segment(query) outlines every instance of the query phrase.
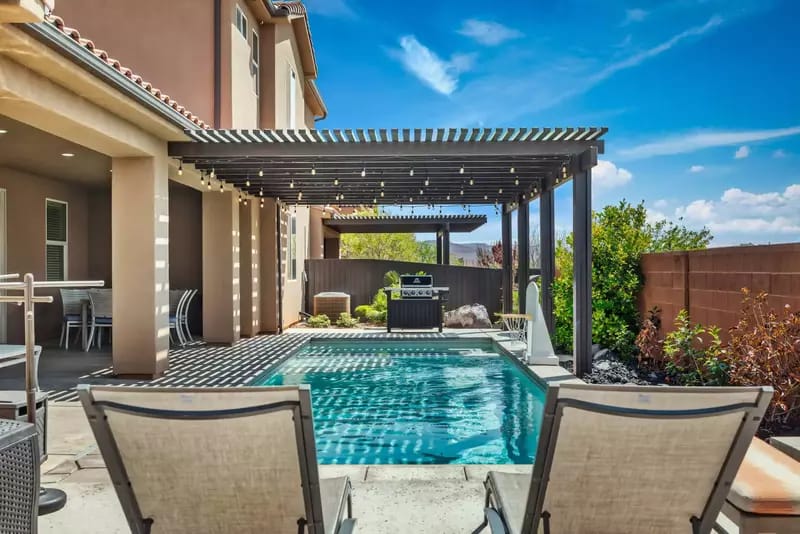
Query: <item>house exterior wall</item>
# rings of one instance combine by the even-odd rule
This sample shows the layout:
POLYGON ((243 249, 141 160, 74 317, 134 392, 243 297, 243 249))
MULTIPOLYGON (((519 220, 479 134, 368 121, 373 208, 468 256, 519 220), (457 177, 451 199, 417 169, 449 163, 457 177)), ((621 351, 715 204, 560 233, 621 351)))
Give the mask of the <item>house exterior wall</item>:
POLYGON ((253 129, 259 127, 259 97, 255 90, 254 80, 250 70, 253 40, 253 31, 259 32, 259 40, 261 28, 247 6, 242 2, 230 2, 228 32, 230 36, 229 44, 230 48, 230 91, 231 99, 229 103, 231 111, 231 128, 253 129), (241 9, 247 19, 247 35, 243 36, 235 25, 235 11, 237 6, 241 9))
POLYGON ((199 8, 197 0, 140 0, 134 1, 65 0, 56 3, 54 14, 63 17, 68 26, 78 28, 81 33, 94 40, 99 47, 107 50, 124 65, 134 68, 137 73, 207 122, 212 121, 214 116, 214 80, 213 73, 214 41, 213 1, 203 3, 206 8, 199 8), (158 39, 149 38, 157 34, 158 39))
POLYGON ((295 126, 300 129, 306 125, 305 108, 305 103, 303 95, 304 79, 301 60, 291 24, 275 24, 274 29, 274 53, 275 63, 274 68, 275 104, 275 121, 274 128, 289 128, 289 116, 290 68, 297 75, 294 82, 296 98, 295 113, 295 126))
MULTIPOLYGON (((86 279, 88 275, 88 223, 88 192, 87 188, 7 168, 0 168, 0 188, 6 189, 7 223, 7 269, 9 273, 32 273, 37 280, 45 280, 46 202, 47 198, 68 203, 67 278, 72 279, 86 279)), ((36 306, 36 337, 40 340, 57 339, 60 331, 61 309, 57 291, 42 291, 41 295, 55 295, 56 304, 36 306)), ((14 344, 24 343, 24 325, 21 307, 7 305, 7 342, 14 344)))
POLYGON ((281 238, 282 242, 281 261, 281 275, 283 279, 282 318, 284 328, 298 322, 300 318, 299 315, 303 308, 305 283, 304 282, 304 268, 309 246, 309 207, 298 206, 296 210, 291 208, 281 216, 281 238), (289 278, 288 248, 289 244, 289 221, 292 216, 296 216, 297 226, 296 236, 297 242, 297 267, 295 280, 289 278))
POLYGON ((641 264, 646 283, 640 295, 640 312, 644 318, 648 310, 657 305, 661 310, 662 329, 665 333, 671 331, 675 317, 681 309, 688 309, 691 322, 720 327, 723 339, 727 339, 727 330, 738 322, 742 298, 741 288, 748 288, 755 293, 764 291, 769 294, 768 305, 777 311, 789 304, 794 311, 800 309, 800 243, 716 248, 697 251, 647 254, 642 257, 641 264))

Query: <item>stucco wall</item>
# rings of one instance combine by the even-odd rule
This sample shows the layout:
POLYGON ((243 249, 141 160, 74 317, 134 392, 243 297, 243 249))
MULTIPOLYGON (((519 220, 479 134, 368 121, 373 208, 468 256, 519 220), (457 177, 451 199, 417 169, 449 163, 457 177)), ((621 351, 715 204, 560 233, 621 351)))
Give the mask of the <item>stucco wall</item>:
POLYGON ((283 326, 286 327, 299 321, 299 314, 302 309, 304 297, 303 292, 305 288, 304 279, 304 268, 307 255, 309 240, 309 207, 298 206, 294 214, 294 208, 290 208, 288 212, 281 217, 281 232, 282 242, 281 271, 284 282, 283 301, 283 326), (288 257, 289 220, 292 215, 296 215, 297 223, 296 245, 297 259, 297 278, 291 281, 288 277, 289 270, 288 257))
MULTIPOLYGON (((67 278, 72 279, 86 279, 88 272, 88 189, 83 187, 0 167, 0 188, 6 189, 7 217, 7 272, 23 274, 30 271, 38 281, 45 279, 45 225, 46 198, 68 202, 68 245, 67 278)), ((59 338, 61 318, 61 304, 56 291, 41 290, 40 294, 51 294, 57 297, 53 304, 36 305, 36 337, 38 342, 59 338)), ((22 310, 19 306, 8 306, 7 339, 9 343, 24 343, 24 328, 22 310)))
POLYGON ((289 123, 288 116, 289 108, 288 104, 290 68, 295 72, 296 76, 295 82, 297 99, 295 109, 296 128, 302 128, 305 124, 305 104, 303 96, 304 76, 299 52, 291 24, 278 24, 274 26, 275 66, 274 74, 275 86, 275 128, 288 128, 289 123))
POLYGON ((210 124, 214 119, 213 99, 214 76, 213 61, 213 2, 200 3, 196 0, 147 0, 125 1, 61 0, 56 3, 54 14, 63 17, 67 26, 76 28, 85 36, 93 40, 99 48, 106 50, 115 58, 210 124))
POLYGON ((795 310, 800 309, 800 243, 790 244, 716 248, 700 251, 648 254, 642 257, 642 268, 646 283, 640 295, 640 310, 643 315, 655 305, 662 310, 662 326, 665 331, 670 331, 675 317, 681 309, 687 309, 693 322, 721 327, 723 338, 727 338, 727 330, 738 322, 742 298, 741 289, 746 287, 755 293, 762 291, 769 293, 769 304, 775 311, 788 304, 795 310))
POLYGON ((230 50, 231 72, 230 80, 231 88, 231 114, 232 120, 231 127, 248 129, 257 128, 259 124, 258 118, 259 110, 259 98, 255 90, 254 82, 250 70, 252 47, 252 30, 260 31, 260 26, 245 4, 233 2, 230 7, 230 50), (235 27, 235 8, 238 4, 248 21, 247 36, 242 36, 241 32, 235 27))
POLYGON ((169 195, 170 226, 169 231, 169 269, 171 289, 197 289, 201 291, 192 301, 189 316, 189 322, 192 333, 202 333, 202 193, 198 191, 174 182, 170 182, 169 195))

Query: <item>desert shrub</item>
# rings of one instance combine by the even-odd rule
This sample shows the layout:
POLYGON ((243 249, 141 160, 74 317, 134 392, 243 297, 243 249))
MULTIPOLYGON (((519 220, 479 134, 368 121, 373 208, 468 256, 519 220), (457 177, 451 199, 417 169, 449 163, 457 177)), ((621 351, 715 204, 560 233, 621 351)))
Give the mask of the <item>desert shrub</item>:
POLYGON ((725 350, 725 355, 730 367, 730 384, 749 386, 771 385, 776 391, 766 413, 762 427, 768 433, 780 432, 786 428, 797 428, 800 423, 800 312, 794 312, 787 306, 779 313, 767 308, 767 294, 761 293, 754 297, 747 290, 743 290, 744 296, 740 321, 730 331, 730 341, 725 350))
POLYGON ((351 314, 347 312, 341 312, 338 319, 336 322, 336 325, 343 328, 354 328, 359 324, 359 320, 356 318, 351 316, 351 314))
POLYGON ((728 384, 728 365, 724 357, 722 344, 719 335, 719 328, 714 326, 708 327, 698 324, 692 325, 686 310, 681 310, 675 320, 675 329, 666 335, 664 342, 665 369, 669 377, 675 382, 682 385, 722 386, 728 384))
POLYGON ((382 324, 386 322, 387 314, 387 310, 378 310, 373 308, 368 311, 366 317, 368 321, 373 323, 382 324))
POLYGON ((331 326, 331 322, 328 316, 324 314, 319 314, 309 317, 307 320, 307 326, 314 328, 326 328, 331 326))
POLYGON ((660 333, 661 319, 660 315, 661 311, 658 307, 653 307, 648 313, 636 338, 635 344, 638 350, 637 359, 640 366, 649 369, 663 371, 665 363, 664 360, 664 340, 660 333))
MULTIPOLYGON (((641 255, 648 252, 705 248, 712 239, 708 230, 694 231, 667 221, 647 222, 647 211, 643 203, 634 206, 623 200, 617 205, 610 205, 592 214, 592 341, 612 350, 624 358, 631 358, 634 353, 635 332, 639 331, 638 296, 643 284, 640 262, 641 255)), ((556 249, 557 276, 553 284, 554 313, 556 325, 554 341, 558 348, 567 352, 572 351, 573 289, 573 237, 571 233, 558 241, 556 249)))
POLYGON ((364 304, 366 305, 360 305, 355 308, 354 312, 354 316, 359 319, 366 319, 367 312, 371 309, 371 305, 364 304))

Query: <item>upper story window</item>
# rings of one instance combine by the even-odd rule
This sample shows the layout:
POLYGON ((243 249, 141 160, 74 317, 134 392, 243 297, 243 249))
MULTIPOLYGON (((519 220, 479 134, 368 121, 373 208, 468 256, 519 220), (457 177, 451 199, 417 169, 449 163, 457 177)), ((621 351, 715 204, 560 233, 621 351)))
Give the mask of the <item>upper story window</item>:
POLYGON ((252 77, 254 82, 254 90, 257 95, 260 91, 259 60, 260 62, 260 39, 257 31, 253 30, 252 34, 251 53, 251 60, 250 64, 252 77))
POLYGON ((297 103, 297 76, 293 68, 290 65, 288 80, 289 88, 288 86, 287 125, 288 129, 296 129, 297 103))
POLYGON ((68 207, 67 203, 55 200, 46 199, 46 281, 58 281, 67 279, 68 239, 67 217, 68 207))
POLYGON ((237 28, 243 37, 247 39, 247 35, 248 24, 247 19, 244 13, 241 8, 237 5, 235 8, 235 23, 237 28))

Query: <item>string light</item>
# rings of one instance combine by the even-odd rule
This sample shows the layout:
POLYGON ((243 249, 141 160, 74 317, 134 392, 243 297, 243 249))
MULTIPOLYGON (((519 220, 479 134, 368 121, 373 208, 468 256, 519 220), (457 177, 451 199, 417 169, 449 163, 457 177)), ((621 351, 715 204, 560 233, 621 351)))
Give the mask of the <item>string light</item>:
POLYGON ((376 204, 377 202, 377 198, 373 198, 373 204, 376 204))
POLYGON ((413 197, 409 197, 409 203, 412 203, 413 201, 413 197))
POLYGON ((412 177, 414 176, 414 172, 415 172, 413 167, 411 167, 409 171, 409 176, 412 177))
POLYGON ((511 166, 509 172, 509 173, 514 174, 515 172, 515 167, 513 166, 511 166))
POLYGON ((459 170, 459 174, 464 174, 465 170, 464 165, 462 164, 459 170))
POLYGON ((263 169, 260 169, 258 175, 259 173, 259 177, 263 177, 264 175, 263 169))
POLYGON ((246 186, 249 187, 251 186, 251 183, 249 177, 248 177, 246 181, 246 186))
POLYGON ((314 176, 316 175, 316 169, 314 165, 312 165, 311 171, 311 175, 314 176))
MULTIPOLYGON (((178 176, 182 176, 183 174, 182 160, 179 165, 178 172, 177 170, 178 176)), ((202 177, 202 174, 201 175, 202 177)))
POLYGON ((260 208, 263 209, 265 205, 263 198, 260 203, 260 208))
POLYGON ((519 185, 519 178, 517 177, 515 177, 514 185, 517 186, 519 185))
POLYGON ((464 193, 464 189, 462 188, 460 191, 460 195, 462 195, 463 197, 464 193))
POLYGON ((212 185, 210 177, 207 182, 207 186, 208 190, 210 190, 212 189, 212 185))
POLYGON ((294 183, 293 178, 290 182, 289 187, 293 189, 294 187, 294 183))
POLYGON ((364 167, 362 167, 361 173, 361 177, 366 177, 366 168, 364 167))
POLYGON ((259 194, 262 198, 264 194, 263 190, 263 186, 262 188, 260 188, 259 194))
POLYGON ((339 195, 339 199, 342 200, 344 200, 344 197, 343 193, 340 193, 339 195))
POLYGON ((220 193, 223 193, 224 191, 223 183, 221 180, 220 183, 219 187, 220 193))
POLYGON ((446 197, 446 198, 449 202, 451 200, 451 196, 449 193, 446 197))
POLYGON ((424 184, 426 187, 430 185, 429 184, 430 182, 428 177, 426 175, 426 178, 424 184))
POLYGON ((299 191, 298 194, 297 198, 298 200, 302 200, 303 195, 302 191, 299 191))
POLYGON ((203 174, 201 170, 200 176, 201 180, 201 186, 204 185, 205 185, 205 179, 203 174))
POLYGON ((248 204, 248 200, 246 197, 243 201, 244 206, 247 206, 248 204))
POLYGON ((424 194, 424 190, 422 189, 418 190, 421 192, 418 194, 422 195, 424 194))
POLYGON ((385 184, 385 183, 382 179, 380 182, 380 187, 382 187, 383 188, 385 184))
POLYGON ((380 195, 382 197, 386 196, 384 195, 384 191, 382 190, 381 190, 380 195))
POLYGON ((240 192, 238 195, 238 202, 241 203, 242 203, 242 196, 240 192))
POLYGON ((500 188, 499 187, 498 194, 502 195, 503 194, 503 190, 504 189, 500 188))
POLYGON ((474 179, 472 176, 469 181, 469 184, 470 186, 474 185, 474 179))
POLYGON ((214 178, 215 176, 215 168, 214 170, 213 166, 210 174, 211 178, 214 178))
POLYGON ((484 195, 484 200, 488 200, 488 195, 484 195))

